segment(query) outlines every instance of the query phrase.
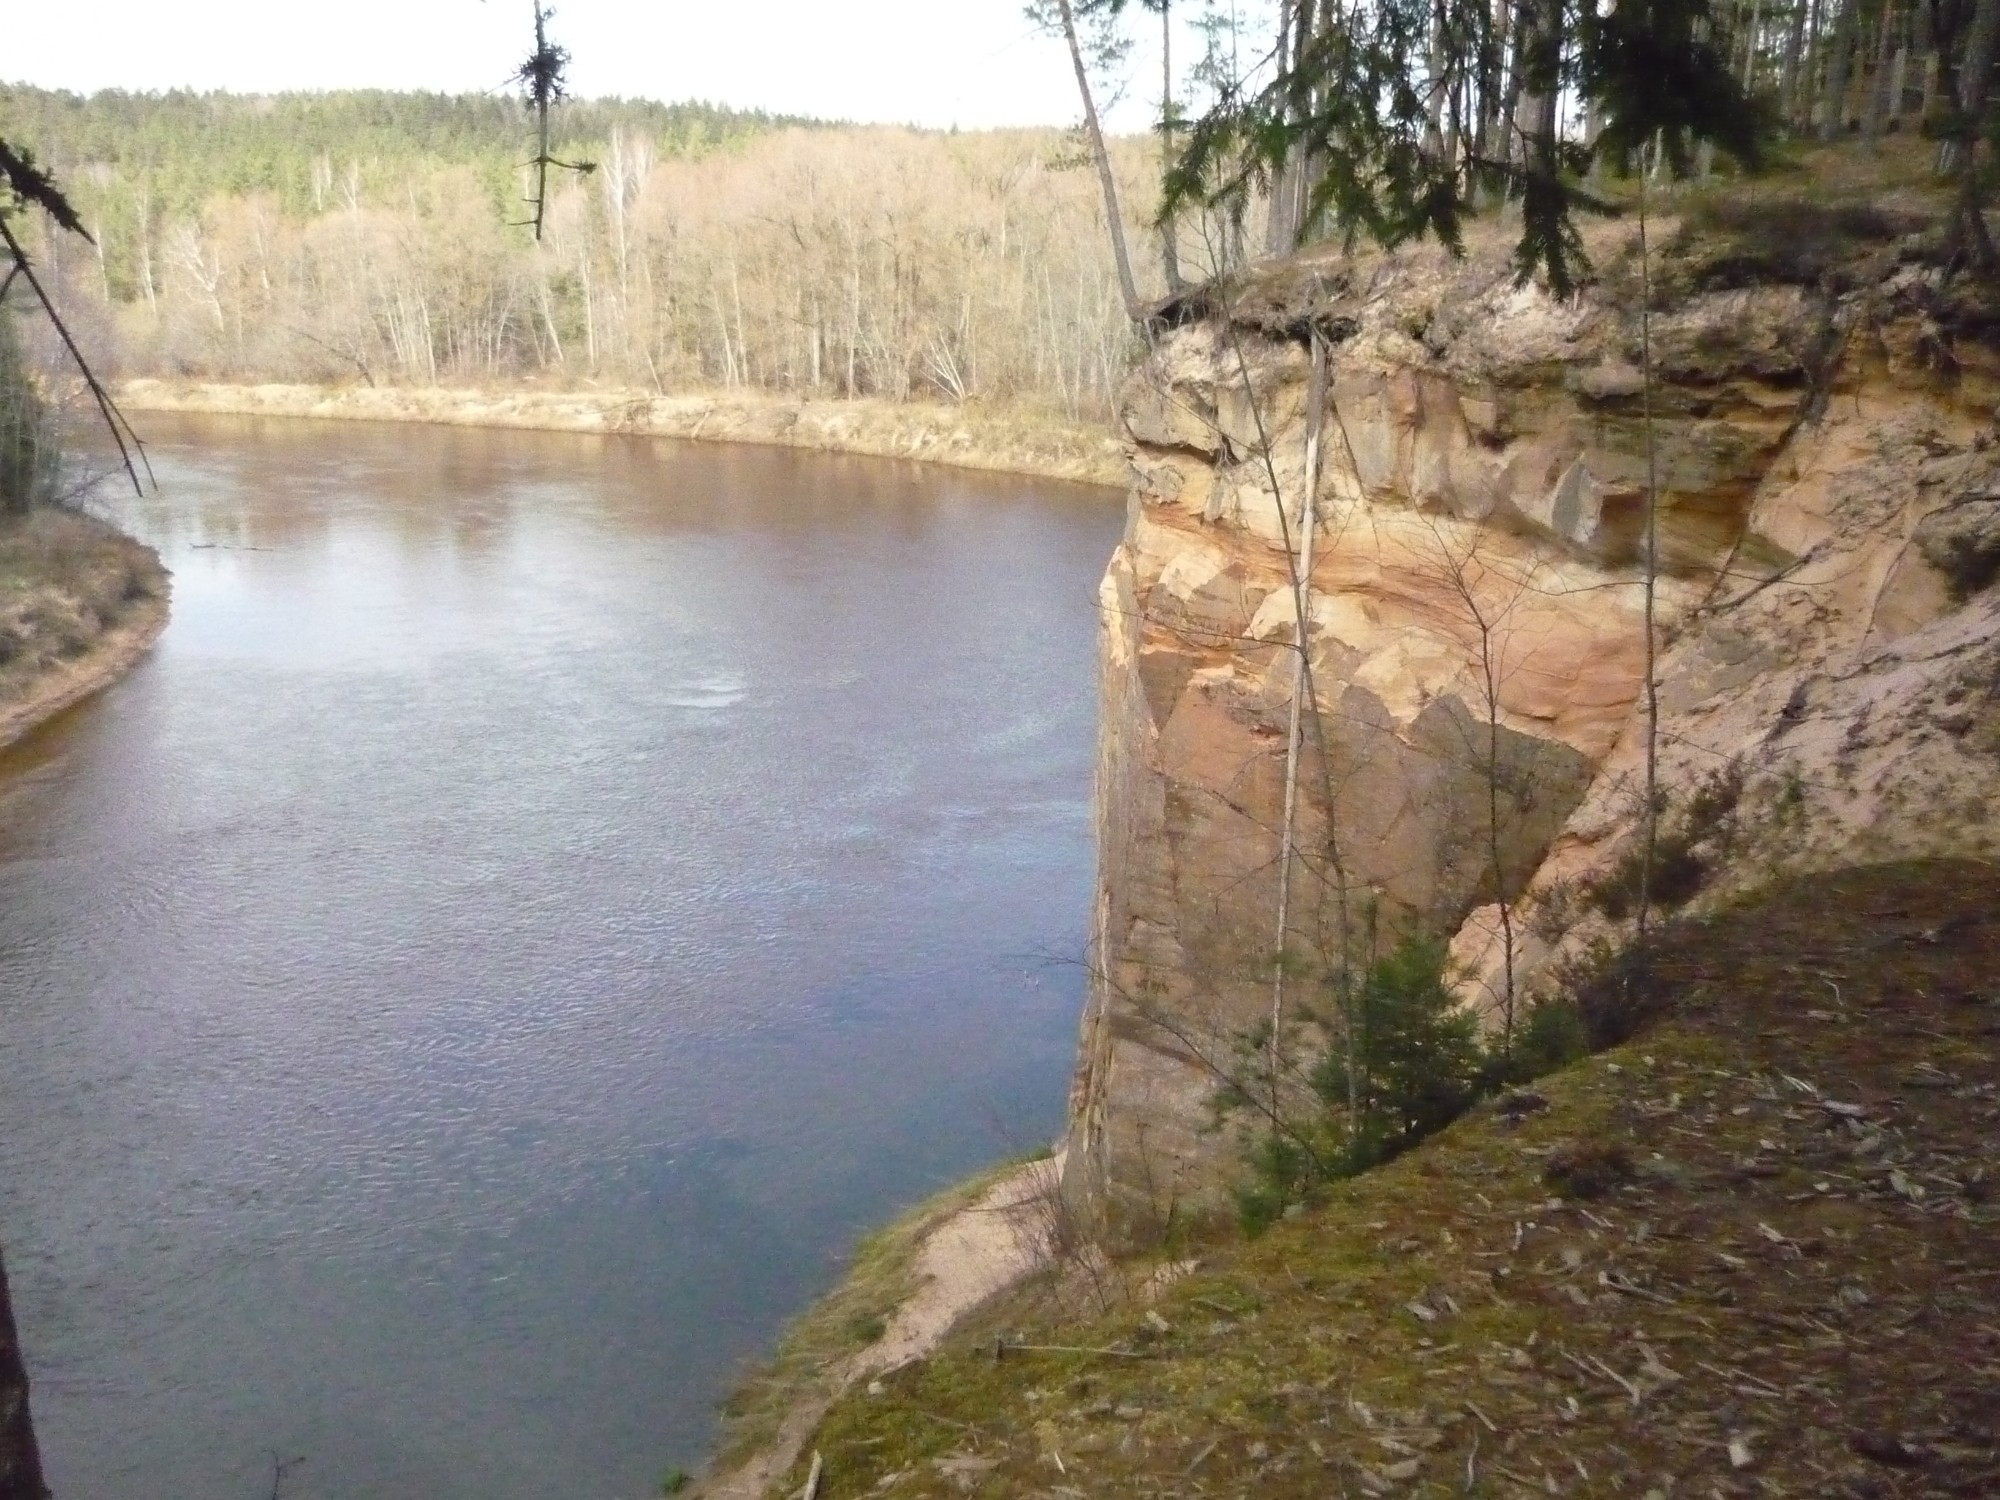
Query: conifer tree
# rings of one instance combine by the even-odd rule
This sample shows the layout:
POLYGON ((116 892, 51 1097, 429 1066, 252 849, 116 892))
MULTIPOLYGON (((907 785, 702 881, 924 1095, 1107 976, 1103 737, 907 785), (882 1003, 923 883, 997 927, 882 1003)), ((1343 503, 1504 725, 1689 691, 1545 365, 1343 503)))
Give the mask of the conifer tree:
POLYGON ((1430 235, 1457 251, 1465 218, 1480 202, 1500 195, 1520 201, 1523 225, 1516 260, 1523 279, 1540 275, 1557 295, 1568 295, 1588 270, 1574 223, 1577 212, 1610 210, 1581 184, 1594 161, 1624 166, 1642 144, 1657 140, 1677 170, 1697 143, 1713 143, 1747 164, 1757 156, 1756 114, 1731 65, 1727 33, 1707 0, 1628 0, 1608 10, 1573 0, 1522 0, 1494 11, 1480 0, 1379 0, 1369 6, 1301 8, 1287 17, 1311 16, 1311 28, 1275 51, 1276 66, 1262 84, 1227 83, 1192 126, 1167 183, 1166 212, 1192 203, 1242 206, 1252 194, 1291 191, 1287 173, 1306 162, 1298 234, 1325 233, 1350 243, 1363 236, 1386 247, 1430 235))

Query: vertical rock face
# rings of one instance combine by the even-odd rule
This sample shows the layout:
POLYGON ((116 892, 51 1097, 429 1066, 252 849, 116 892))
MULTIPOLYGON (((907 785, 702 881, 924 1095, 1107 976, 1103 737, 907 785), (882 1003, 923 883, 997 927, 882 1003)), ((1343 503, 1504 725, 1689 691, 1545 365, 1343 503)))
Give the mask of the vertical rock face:
POLYGON ((1128 1234, 1217 1205, 1238 1150, 1212 1105, 1260 1027, 1308 1019, 1334 973, 1414 932, 1453 940, 1471 1004, 1520 1005, 1567 953, 1617 931, 1616 871, 1633 844, 1645 657, 1642 554, 1648 463, 1658 478, 1663 772, 1670 791, 1718 824, 1681 837, 1712 892, 1754 870, 1888 853, 1999 848, 1980 798, 2000 789, 1993 576, 2000 571, 2000 449, 1989 447, 1995 362, 1983 315, 1883 235, 1840 245, 1838 274, 1756 276, 1729 235, 1680 235, 1664 259, 1651 322, 1653 443, 1648 447, 1635 280, 1622 230, 1593 246, 1604 283, 1570 305, 1515 285, 1498 246, 1455 262, 1434 251, 1378 259, 1304 258, 1175 305, 1120 408, 1135 477, 1127 531, 1102 584, 1102 714, 1094 977, 1073 1090, 1066 1193, 1095 1222, 1128 1234), (1310 578, 1302 573, 1308 453, 1318 435, 1310 578), (1313 337, 1328 347, 1325 401, 1313 412, 1313 337), (1758 851, 1701 846, 1755 825, 1758 851), (1293 696, 1303 678, 1298 752, 1291 753, 1293 696))

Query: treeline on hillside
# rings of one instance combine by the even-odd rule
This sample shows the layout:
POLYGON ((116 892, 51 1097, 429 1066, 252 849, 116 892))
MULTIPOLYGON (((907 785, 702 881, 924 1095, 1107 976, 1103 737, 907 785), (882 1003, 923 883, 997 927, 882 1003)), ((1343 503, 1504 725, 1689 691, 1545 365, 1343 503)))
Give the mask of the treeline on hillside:
MULTIPOLYGON (((1057 131, 964 134, 826 126, 692 105, 570 100, 556 110, 555 157, 595 164, 589 175, 560 174, 541 242, 520 227, 530 123, 519 101, 488 95, 72 95, 0 88, 0 136, 29 143, 65 185, 95 238, 39 246, 75 318, 125 371, 210 378, 419 382, 599 381, 664 389, 749 386, 805 395, 1027 399, 1079 416, 1104 412, 1136 346, 1133 321, 1169 282, 1324 237, 1455 239, 1463 216, 1512 199, 1523 212, 1522 266, 1562 292, 1588 272, 1570 221, 1600 189, 1584 180, 1605 170, 1708 168, 1710 142, 1747 161, 1774 135, 1818 139, 1922 129, 1975 203, 2000 0, 1630 0, 1614 8, 1576 0, 1245 0, 1228 6, 1159 0, 1048 0, 1045 18, 1099 97, 1137 82, 1122 75, 1130 32, 1196 9, 1206 47, 1149 86, 1162 136, 1103 141, 1087 96, 1084 146, 1057 131), (1160 234, 1163 175, 1178 211, 1160 234)), ((1975 254, 1992 255, 1977 213, 1957 218, 1975 254)))
MULTIPOLYGON (((1363 235, 1388 243, 1430 233, 1454 242, 1462 215, 1505 198, 1523 208, 1522 268, 1564 291, 1583 268, 1571 216, 1607 207, 1579 179, 1605 171, 1667 176, 1712 169, 1715 147, 1751 166, 1774 137, 1828 140, 1917 128, 1937 141, 1936 171, 1956 174, 1965 191, 1959 223, 1982 260, 1994 259, 1981 219, 1969 208, 1983 197, 1983 175, 1974 170, 1987 129, 2000 0, 1497 0, 1379 0, 1353 7, 1322 0, 1272 0, 1250 11, 1263 28, 1250 65, 1216 85, 1213 104, 1190 117, 1170 179, 1169 201, 1244 206, 1252 190, 1269 201, 1264 249, 1275 252, 1326 234, 1363 235)), ((1121 25, 1142 8, 1123 0, 1051 0, 1063 13, 1121 25)), ((1171 0, 1146 0, 1143 9, 1157 13, 1171 0)))
MULTIPOLYGON (((363 94, 257 100, 210 95, 68 97, 15 87, 0 92, 0 134, 31 141, 65 186, 97 244, 50 238, 41 249, 79 323, 98 329, 124 371, 194 377, 396 383, 600 380, 662 389, 753 386, 805 395, 1029 399, 1076 414, 1102 412, 1127 363, 1132 335, 1114 285, 1096 184, 1061 132, 945 133, 798 124, 689 106, 563 104, 555 155, 596 165, 555 185, 541 243, 522 227, 523 159, 533 151, 521 107, 501 99, 363 94)), ((1158 163, 1142 140, 1115 146, 1127 200, 1142 215, 1157 195, 1158 163)))
MULTIPOLYGON (((467 165, 492 184, 497 200, 517 197, 519 162, 530 152, 522 104, 511 95, 418 93, 363 90, 261 96, 179 90, 158 94, 109 90, 87 95, 0 83, 0 134, 32 148, 76 196, 85 191, 77 170, 142 190, 141 200, 106 195, 96 206, 109 214, 143 201, 150 211, 170 217, 200 212, 216 195, 269 194, 286 213, 322 211, 337 188, 376 196, 397 191, 410 165, 467 165)), ((810 119, 731 110, 706 103, 611 99, 566 101, 554 118, 553 145, 557 155, 586 154, 617 131, 649 139, 662 155, 698 155, 773 129, 814 126, 810 119)))

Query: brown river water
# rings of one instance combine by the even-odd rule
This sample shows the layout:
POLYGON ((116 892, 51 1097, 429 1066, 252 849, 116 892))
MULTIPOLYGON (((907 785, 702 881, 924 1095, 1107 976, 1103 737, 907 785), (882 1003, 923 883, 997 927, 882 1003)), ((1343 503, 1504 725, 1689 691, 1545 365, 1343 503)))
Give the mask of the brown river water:
POLYGON ((0 1222, 57 1500, 263 1500, 283 1456, 286 1500, 611 1500, 655 1494, 668 1469, 699 1464, 729 1380, 831 1279, 859 1233, 949 1179, 1058 1130, 1080 998, 1091 870, 1095 585, 1122 520, 1115 496, 1070 485, 780 450, 464 429, 149 417, 160 494, 106 505, 175 571, 174 621, 153 655, 124 683, 0 756, 0 1222))

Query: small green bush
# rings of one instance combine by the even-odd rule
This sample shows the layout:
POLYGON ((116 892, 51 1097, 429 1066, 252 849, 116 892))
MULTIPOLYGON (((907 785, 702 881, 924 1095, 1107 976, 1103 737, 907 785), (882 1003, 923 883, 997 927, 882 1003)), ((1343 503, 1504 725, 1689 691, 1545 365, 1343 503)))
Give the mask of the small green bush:
POLYGON ((1561 997, 1538 1000, 1530 1006, 1519 1024, 1511 1050, 1500 1045, 1489 1053, 1486 1081, 1489 1088, 1497 1089, 1526 1083, 1578 1061, 1590 1052, 1589 1036, 1582 1013, 1572 1000, 1561 997))
POLYGON ((850 1320, 847 1326, 850 1336, 860 1345, 871 1345, 881 1340, 886 1335, 887 1325, 883 1317, 872 1314, 861 1314, 850 1320))
POLYGON ((1702 890, 1710 875, 1710 860, 1696 850, 1704 845, 1717 854, 1727 854, 1737 832, 1736 816, 1746 781, 1740 763, 1732 761, 1696 781, 1677 813, 1662 801, 1649 881, 1645 881, 1646 853, 1643 827, 1632 832, 1616 865, 1588 889, 1587 898, 1607 917, 1619 922, 1636 914, 1642 884, 1646 885, 1650 901, 1657 912, 1669 913, 1683 906, 1702 890))
MULTIPOLYGON (((1476 1019, 1460 1007, 1448 983, 1444 947, 1429 939, 1409 938, 1371 968, 1361 988, 1357 1010, 1357 1078, 1360 1119, 1358 1155, 1371 1165, 1456 1118, 1475 1097, 1482 1059, 1476 1019)), ((1345 1102, 1348 1090, 1346 1059, 1329 1053, 1314 1072, 1314 1090, 1330 1104, 1345 1102)))
MULTIPOLYGON (((1414 936, 1371 966, 1352 997, 1352 1051, 1341 1037, 1337 1017, 1329 1017, 1336 1036, 1309 1071, 1314 1108, 1304 1121, 1285 1120, 1257 1133, 1248 1147, 1248 1176, 1234 1192, 1239 1224, 1254 1236, 1327 1183, 1367 1171, 1443 1129, 1482 1098, 1562 1069, 1592 1051, 1586 1016, 1568 997, 1539 999, 1524 1012, 1510 1042, 1498 1037, 1483 1043, 1477 1019, 1458 1003, 1442 943, 1414 936)), ((1251 1036, 1242 1050, 1246 1060, 1268 1057, 1269 1032, 1251 1036)), ((1229 1089, 1224 1108, 1253 1102, 1255 1083, 1229 1089)))
POLYGON ((1315 1061, 1308 1075, 1315 1104, 1310 1118, 1261 1132, 1250 1147, 1250 1177, 1236 1192, 1239 1222, 1252 1234, 1263 1230, 1323 1183, 1368 1170, 1453 1121, 1480 1096, 1488 1066, 1475 1018, 1460 1007, 1450 987, 1444 946, 1433 940, 1412 936, 1370 967, 1351 997, 1353 1046, 1332 1045, 1315 1061))

